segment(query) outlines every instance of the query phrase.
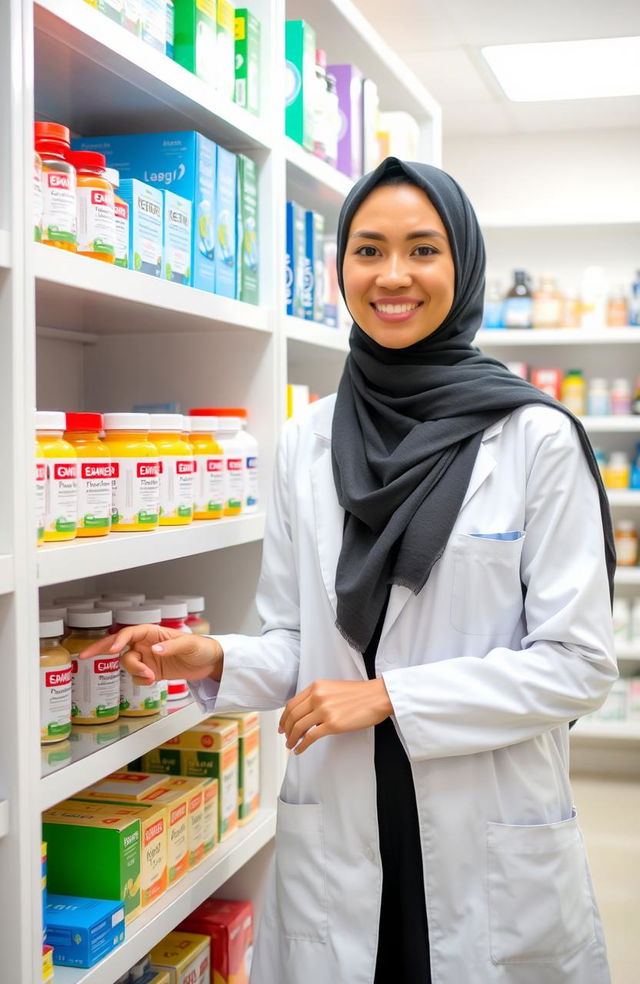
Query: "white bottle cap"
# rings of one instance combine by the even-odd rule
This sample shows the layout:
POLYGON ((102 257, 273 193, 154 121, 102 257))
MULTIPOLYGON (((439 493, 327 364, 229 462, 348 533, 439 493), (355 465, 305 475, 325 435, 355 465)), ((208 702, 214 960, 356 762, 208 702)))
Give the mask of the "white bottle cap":
POLYGON ((183 430, 183 415, 179 414, 169 414, 153 413, 149 415, 149 428, 151 432, 173 431, 180 432, 183 430))
POLYGON ((66 606, 51 606, 47 607, 42 607, 39 612, 39 619, 41 623, 47 621, 52 620, 65 619, 67 610, 66 606))
POLYGON ((186 433, 191 433, 192 429, 192 418, 186 415, 182 415, 182 430, 186 433))
POLYGON ((191 433, 208 433, 216 431, 218 428, 218 417, 198 416, 189 417, 191 423, 190 426, 191 433))
POLYGON ((630 381, 626 378, 616 378, 613 382, 613 389, 616 390, 630 391, 630 381))
POLYGON ((111 609, 95 610, 90 611, 78 609, 70 608, 67 613, 67 625, 72 628, 110 628, 113 622, 113 613, 111 609))
POLYGON ((226 433, 236 432, 240 430, 244 424, 243 419, 238 417, 219 417, 218 420, 217 432, 226 433))
POLYGON ((616 468, 629 467, 629 460, 628 455, 624 452, 615 451, 611 453, 609 461, 609 468, 613 469, 616 468))
POLYGON ((112 613, 116 613, 125 608, 139 607, 127 599, 109 599, 96 603, 95 610, 100 611, 111 611, 112 613))
POLYGON ((186 618, 188 613, 186 602, 170 602, 164 599, 160 598, 158 599, 147 599, 147 605, 160 608, 163 620, 167 618, 174 619, 182 619, 186 618))
POLYGON ((36 429, 41 430, 64 431, 66 427, 66 415, 64 412, 50 411, 36 411, 36 429))
POLYGON ((41 639, 46 638, 52 638, 63 635, 64 629, 63 619, 46 619, 46 618, 39 621, 39 636, 41 639))
POLYGON ((106 167, 104 170, 104 175, 107 181, 109 181, 114 189, 119 188, 120 182, 120 175, 118 170, 114 168, 106 167))
POLYGON ((104 428, 106 431, 111 430, 127 430, 148 432, 149 428, 149 413, 118 413, 104 413, 104 428))
POLYGON ((607 390, 607 380, 604 378, 596 377, 591 380, 590 388, 594 389, 607 390))
POLYGON ((134 608, 126 608, 120 609, 117 613, 117 623, 127 626, 131 626, 145 624, 156 624, 160 622, 162 617, 161 607, 145 606, 134 608))
POLYGON ((616 525, 616 532, 618 531, 628 533, 635 533, 636 529, 635 524, 632 520, 619 520, 616 525))
POLYGON ((106 593, 101 596, 101 601, 106 602, 123 600, 131 602, 131 607, 143 604, 146 598, 145 593, 130 592, 116 592, 112 593, 106 593))
POLYGON ((100 595, 90 595, 86 596, 61 596, 54 598, 54 605, 59 605, 67 608, 71 607, 80 608, 92 608, 94 604, 101 600, 100 595))
POLYGON ((166 595, 164 600, 171 602, 182 602, 186 603, 188 613, 198 613, 204 611, 205 607, 205 600, 203 596, 171 595, 166 595))

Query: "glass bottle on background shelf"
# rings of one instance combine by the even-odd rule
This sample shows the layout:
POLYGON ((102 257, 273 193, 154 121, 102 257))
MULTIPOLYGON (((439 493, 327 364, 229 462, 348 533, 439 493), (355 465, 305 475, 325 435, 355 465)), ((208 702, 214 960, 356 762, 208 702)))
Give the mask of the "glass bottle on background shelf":
POLYGON ((567 291, 563 301, 562 326, 569 328, 581 328, 581 305, 580 294, 577 286, 573 285, 567 291))
POLYGON ((610 293, 607 300, 606 313, 606 325, 609 327, 623 327, 629 324, 629 312, 627 299, 624 287, 620 285, 614 288, 610 293))
POLYGON ((635 525, 632 520, 618 520, 615 526, 615 543, 618 566, 635 566, 638 561, 638 537, 635 525))
POLYGON ((540 284, 533 296, 533 324, 535 328, 556 328, 561 327, 563 318, 563 298, 557 287, 555 277, 545 273, 540 279, 540 284))
POLYGON ((562 403, 573 413, 578 416, 584 415, 586 410, 586 387, 583 375, 582 370, 578 369, 570 369, 566 375, 562 383, 562 403))
POLYGON ((619 451, 611 452, 605 475, 605 485, 607 489, 628 489, 630 484, 631 472, 631 467, 628 455, 624 452, 619 451))
POLYGON ((522 270, 514 270, 514 283, 504 299, 503 312, 503 324, 506 329, 531 329, 533 325, 533 298, 527 283, 526 271, 522 270))
POLYGON ((503 294, 500 282, 496 280, 492 280, 488 282, 485 297, 482 325, 481 327, 485 329, 501 329, 504 327, 502 314, 503 310, 503 294))
POLYGON ((537 368, 531 370, 531 383, 539 389, 559 401, 561 400, 562 390, 562 370, 554 368, 537 368))
POLYGON ((587 413, 592 416, 607 416, 610 412, 610 404, 607 380, 603 378, 597 377, 591 380, 589 387, 587 402, 587 413))
POLYGON ((610 396, 611 414, 617 416, 631 414, 632 395, 629 380, 625 378, 616 378, 613 382, 610 396))
POLYGON ((606 304, 606 282, 603 268, 599 266, 590 266, 584 269, 581 281, 581 327, 586 330, 601 330, 605 324, 606 304))
POLYGON ((636 273, 635 278, 631 285, 630 295, 629 316, 629 324, 633 326, 640 326, 640 269, 636 273))

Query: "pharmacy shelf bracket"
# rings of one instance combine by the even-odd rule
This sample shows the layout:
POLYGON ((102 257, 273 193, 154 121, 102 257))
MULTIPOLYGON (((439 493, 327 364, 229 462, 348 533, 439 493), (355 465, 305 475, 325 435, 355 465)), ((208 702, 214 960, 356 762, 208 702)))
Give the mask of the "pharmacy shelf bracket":
POLYGON ((0 800, 0 839, 7 835, 9 828, 9 802, 6 800, 0 800))

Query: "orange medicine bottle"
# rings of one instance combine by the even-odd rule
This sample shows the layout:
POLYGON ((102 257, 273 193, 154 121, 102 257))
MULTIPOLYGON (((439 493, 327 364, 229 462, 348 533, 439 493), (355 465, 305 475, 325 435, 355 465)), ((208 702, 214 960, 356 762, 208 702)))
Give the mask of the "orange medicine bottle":
POLYGON ((103 426, 102 414, 97 413, 67 413, 65 438, 75 449, 78 456, 78 516, 77 537, 93 537, 106 535, 110 532, 112 491, 111 478, 111 462, 109 450, 99 436, 103 426))
POLYGON ((158 450, 160 471, 159 477, 160 501, 159 526, 185 525, 192 522, 194 509, 194 470, 195 466, 193 449, 183 435, 183 416, 179 414, 154 414, 150 415, 150 429, 149 438, 158 450))
POLYGON ((186 417, 185 426, 190 426, 190 443, 193 449, 195 464, 195 495, 194 518, 198 520, 210 520, 222 518, 224 510, 225 489, 224 476, 224 453, 213 434, 219 424, 217 418, 208 416, 186 417))
POLYGON ((76 179, 75 168, 66 157, 70 152, 70 133, 67 127, 54 123, 36 121, 34 125, 35 139, 35 148, 42 160, 42 242, 52 246, 74 252, 77 251, 76 179))
POLYGON ((78 253, 109 263, 114 263, 116 250, 115 213, 115 201, 113 187, 105 176, 106 157, 102 154, 90 151, 75 151, 69 153, 68 158, 76 169, 77 179, 78 253))
POLYGON ((149 413, 106 413, 104 417, 105 443, 111 453, 112 495, 112 532, 150 531, 157 528, 159 517, 159 465, 157 448, 149 439, 149 413))

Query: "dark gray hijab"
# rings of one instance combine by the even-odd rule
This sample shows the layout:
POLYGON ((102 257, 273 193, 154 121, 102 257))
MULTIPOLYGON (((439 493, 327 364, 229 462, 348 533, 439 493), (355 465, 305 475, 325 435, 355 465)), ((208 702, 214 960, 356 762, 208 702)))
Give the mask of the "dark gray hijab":
POLYGON ((608 499, 588 437, 580 421, 555 400, 513 374, 503 365, 471 345, 482 318, 485 270, 485 250, 480 228, 470 201, 455 180, 445 172, 430 165, 403 162, 391 156, 356 184, 343 204, 338 227, 338 279, 344 297, 343 264, 352 218, 364 199, 383 180, 401 175, 426 193, 447 229, 456 274, 453 304, 445 320, 430 337, 400 350, 380 346, 354 322, 350 337, 350 351, 339 386, 332 428, 333 469, 338 499, 345 512, 343 540, 336 573, 337 627, 354 648, 364 653, 385 606, 389 585, 406 585, 417 595, 445 548, 462 503, 485 429, 523 405, 544 404, 563 411, 573 420, 588 463, 598 486, 611 595, 616 561, 608 499))

